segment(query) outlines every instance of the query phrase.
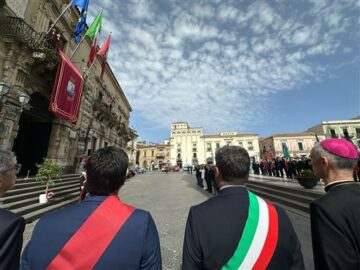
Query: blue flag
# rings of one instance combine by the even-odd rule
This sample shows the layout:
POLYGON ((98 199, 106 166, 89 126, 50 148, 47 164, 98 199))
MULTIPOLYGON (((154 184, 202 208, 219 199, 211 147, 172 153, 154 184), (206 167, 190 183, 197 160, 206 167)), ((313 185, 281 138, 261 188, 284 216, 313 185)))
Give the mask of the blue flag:
POLYGON ((81 11, 79 20, 77 24, 76 23, 75 38, 76 43, 79 43, 81 39, 81 35, 84 30, 85 30, 86 24, 87 9, 88 9, 89 0, 74 0, 72 3, 72 5, 81 8, 81 11))
POLYGON ((73 0, 71 3, 72 6, 76 6, 80 9, 85 9, 87 10, 88 5, 88 1, 90 0, 73 0))

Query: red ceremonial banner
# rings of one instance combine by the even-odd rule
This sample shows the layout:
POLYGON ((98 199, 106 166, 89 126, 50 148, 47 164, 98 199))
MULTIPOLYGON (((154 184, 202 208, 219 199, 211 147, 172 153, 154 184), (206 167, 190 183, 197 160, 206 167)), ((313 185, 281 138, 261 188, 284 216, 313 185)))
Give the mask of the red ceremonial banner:
POLYGON ((84 81, 83 77, 79 71, 61 50, 59 50, 60 61, 56 75, 53 87, 49 106, 49 110, 57 116, 70 122, 75 124, 77 120, 80 104, 84 81))

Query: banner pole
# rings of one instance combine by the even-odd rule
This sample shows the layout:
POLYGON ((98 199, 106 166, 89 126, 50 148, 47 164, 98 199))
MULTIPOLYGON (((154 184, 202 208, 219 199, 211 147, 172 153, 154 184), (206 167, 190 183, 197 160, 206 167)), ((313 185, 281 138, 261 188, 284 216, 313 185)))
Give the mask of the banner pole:
POLYGON ((50 27, 46 34, 48 35, 52 29, 60 19, 63 15, 70 7, 71 6, 73 1, 72 0, 62 12, 59 16, 50 27))
POLYGON ((85 38, 85 35, 83 35, 82 39, 80 41, 77 45, 73 52, 72 53, 69 58, 71 60, 75 54, 78 49, 85 38))
POLYGON ((90 71, 94 65, 96 60, 96 58, 95 58, 88 70, 86 72, 84 78, 86 79, 89 75, 90 71))

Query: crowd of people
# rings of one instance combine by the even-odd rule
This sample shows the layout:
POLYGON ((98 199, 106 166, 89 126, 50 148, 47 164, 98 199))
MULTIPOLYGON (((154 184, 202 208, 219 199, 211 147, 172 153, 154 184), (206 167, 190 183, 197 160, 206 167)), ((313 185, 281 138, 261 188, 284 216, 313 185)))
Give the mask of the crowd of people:
MULTIPOLYGON (((128 165, 128 155, 121 149, 114 147, 107 147, 93 152, 86 165, 85 183, 87 194, 81 202, 45 215, 36 224, 31 238, 20 259, 24 219, 0 208, 0 269, 82 269, 162 269, 162 265, 159 236, 154 220, 148 211, 138 209, 121 201, 117 194, 125 182, 128 165)), ((216 151, 216 166, 199 166, 196 170, 197 184, 212 193, 215 189, 218 195, 190 208, 186 225, 183 246, 182 269, 305 269, 300 242, 289 218, 282 208, 263 199, 247 189, 246 184, 249 177, 250 159, 248 152, 239 146, 225 146, 216 151)), ((324 180, 326 195, 310 204, 311 231, 313 243, 314 263, 316 269, 360 269, 360 217, 358 209, 360 202, 360 184, 352 180, 353 170, 359 157, 354 145, 345 140, 337 139, 328 139, 317 144, 311 151, 312 168, 315 174, 324 180)), ((0 197, 14 185, 19 167, 13 154, 9 152, 0 151, 0 197)))
POLYGON ((254 174, 258 174, 270 176, 282 177, 286 176, 286 178, 294 178, 298 175, 300 171, 307 169, 311 169, 311 163, 310 159, 305 157, 299 158, 291 158, 288 160, 284 158, 277 157, 270 160, 261 160, 260 162, 256 161, 252 161, 252 167, 254 174))

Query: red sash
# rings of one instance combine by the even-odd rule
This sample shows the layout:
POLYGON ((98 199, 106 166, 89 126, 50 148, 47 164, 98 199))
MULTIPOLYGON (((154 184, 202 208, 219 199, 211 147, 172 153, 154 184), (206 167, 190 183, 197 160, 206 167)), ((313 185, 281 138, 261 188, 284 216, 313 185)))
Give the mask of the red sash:
POLYGON ((122 226, 134 211, 136 209, 131 206, 122 203, 116 195, 111 195, 105 200, 99 206, 88 218, 77 231, 68 241, 57 255, 52 261, 47 268, 48 270, 65 269, 92 269, 95 265, 122 226))

